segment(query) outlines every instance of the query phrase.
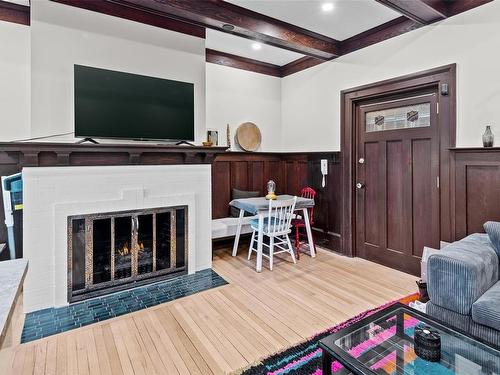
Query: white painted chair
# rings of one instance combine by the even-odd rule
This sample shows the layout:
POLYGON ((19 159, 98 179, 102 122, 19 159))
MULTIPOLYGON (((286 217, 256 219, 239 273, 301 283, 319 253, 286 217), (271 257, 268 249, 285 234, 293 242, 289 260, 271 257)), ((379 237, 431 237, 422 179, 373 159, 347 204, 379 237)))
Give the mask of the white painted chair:
MULTIPOLYGON (((273 255, 285 252, 290 254, 294 263, 296 263, 295 254, 288 235, 291 231, 291 223, 297 199, 296 195, 293 199, 277 201, 269 200, 268 216, 264 218, 264 223, 262 232, 263 236, 269 237, 269 244, 263 243, 261 244, 269 249, 269 255, 263 253, 262 256, 269 258, 269 267, 272 272, 273 266, 273 255), (275 247, 281 250, 274 251, 275 247)), ((253 248, 256 242, 256 234, 258 237, 259 226, 258 219, 251 220, 251 227, 253 231, 248 256, 249 261, 253 251, 257 252, 257 248, 253 248)))

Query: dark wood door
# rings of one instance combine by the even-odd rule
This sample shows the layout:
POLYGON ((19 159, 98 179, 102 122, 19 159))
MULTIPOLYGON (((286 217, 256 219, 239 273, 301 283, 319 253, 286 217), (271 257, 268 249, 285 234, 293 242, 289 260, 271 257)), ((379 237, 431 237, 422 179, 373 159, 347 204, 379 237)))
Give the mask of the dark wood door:
POLYGON ((438 103, 438 95, 434 92, 422 92, 395 99, 389 98, 375 102, 360 103, 356 108, 357 137, 356 164, 356 250, 358 256, 410 273, 420 274, 420 261, 424 246, 438 247, 440 238, 439 213, 439 136, 437 119, 438 103))

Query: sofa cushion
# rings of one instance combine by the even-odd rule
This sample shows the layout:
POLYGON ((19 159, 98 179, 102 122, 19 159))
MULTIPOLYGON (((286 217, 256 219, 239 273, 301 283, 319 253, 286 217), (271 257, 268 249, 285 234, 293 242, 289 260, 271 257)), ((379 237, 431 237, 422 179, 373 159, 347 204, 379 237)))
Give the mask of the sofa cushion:
MULTIPOLYGON (((246 191, 233 188, 232 191, 232 199, 252 198, 261 196, 259 191, 246 191)), ((231 217, 234 217, 238 218, 240 213, 239 209, 231 206, 230 211, 231 217)), ((252 216, 252 214, 245 212, 245 216, 252 216)))
POLYGON ((472 320, 470 315, 464 315, 456 312, 436 305, 429 301, 426 305, 426 314, 432 317, 450 325, 465 332, 468 332, 472 320))
POLYGON ((483 226, 485 230, 488 235, 491 242, 498 256, 500 257, 500 222, 491 221, 487 221, 483 226))
POLYGON ((488 290, 473 304, 472 309, 472 318, 474 322, 493 328, 500 331, 500 281, 495 284, 488 290))
POLYGON ((429 297, 433 304, 464 315, 469 315, 474 302, 493 285, 498 281, 498 257, 489 239, 487 234, 480 234, 476 233, 443 248, 439 253, 431 255, 428 260, 427 273, 429 297))

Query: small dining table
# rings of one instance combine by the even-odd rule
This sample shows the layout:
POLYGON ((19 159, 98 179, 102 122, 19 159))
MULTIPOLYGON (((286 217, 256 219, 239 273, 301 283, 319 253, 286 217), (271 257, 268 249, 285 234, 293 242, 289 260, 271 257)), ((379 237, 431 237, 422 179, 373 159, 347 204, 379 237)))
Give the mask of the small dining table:
MULTIPOLYGON (((258 229, 257 252, 256 271, 261 273, 262 267, 263 233, 264 219, 269 211, 269 200, 266 200, 265 197, 257 197, 253 198, 245 198, 235 199, 230 202, 230 206, 234 207, 240 210, 238 224, 234 242, 232 255, 236 257, 244 215, 245 211, 253 215, 258 215, 258 229)), ((296 211, 302 211, 302 215, 305 223, 308 241, 311 257, 316 257, 314 246, 308 211, 308 209, 314 206, 314 200, 309 198, 297 197, 295 208, 296 211)), ((284 200, 293 199, 293 196, 289 195, 278 195, 276 200, 284 200)))

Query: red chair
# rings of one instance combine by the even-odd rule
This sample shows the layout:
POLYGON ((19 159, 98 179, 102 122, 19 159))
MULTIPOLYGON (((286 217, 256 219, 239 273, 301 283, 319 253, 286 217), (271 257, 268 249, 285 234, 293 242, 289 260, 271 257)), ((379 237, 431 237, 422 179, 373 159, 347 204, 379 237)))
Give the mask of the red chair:
MULTIPOLYGON (((292 224, 295 228, 295 238, 296 258, 300 260, 300 240, 301 236, 307 238, 307 233, 301 233, 301 227, 305 232, 306 225, 303 217, 298 217, 292 220, 292 224)), ((316 194, 317 194, 315 190, 310 187, 303 187, 300 192, 300 196, 304 198, 315 199, 316 194)), ((314 216, 313 218, 314 211, 314 207, 308 208, 309 222, 311 229, 314 223, 314 216)))

